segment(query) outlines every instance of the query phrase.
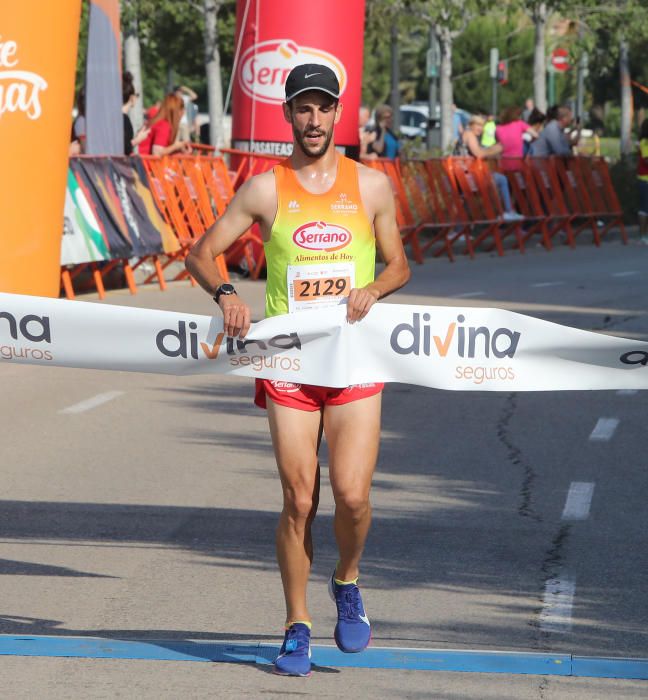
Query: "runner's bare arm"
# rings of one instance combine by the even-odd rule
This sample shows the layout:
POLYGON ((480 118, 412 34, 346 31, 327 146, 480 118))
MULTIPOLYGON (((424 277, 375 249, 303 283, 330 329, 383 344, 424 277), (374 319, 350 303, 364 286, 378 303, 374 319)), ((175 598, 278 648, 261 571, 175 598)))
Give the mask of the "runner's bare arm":
POLYGON ((379 299, 384 297, 403 286, 410 278, 410 271, 396 220, 394 197, 389 181, 383 173, 359 165, 360 185, 363 203, 368 215, 373 222, 377 245, 386 266, 372 283, 361 289, 352 289, 348 301, 347 319, 351 322, 364 318, 373 304, 379 299))
MULTIPOLYGON (((224 213, 195 244, 186 259, 186 269, 211 296, 225 280, 220 276, 214 262, 215 258, 226 250, 255 223, 267 224, 274 216, 276 209, 276 195, 273 172, 268 172, 251 179, 240 188, 224 213)), ((250 307, 234 293, 233 295, 221 295, 219 302, 224 318, 224 328, 227 335, 244 337, 248 332, 250 324, 250 307)))

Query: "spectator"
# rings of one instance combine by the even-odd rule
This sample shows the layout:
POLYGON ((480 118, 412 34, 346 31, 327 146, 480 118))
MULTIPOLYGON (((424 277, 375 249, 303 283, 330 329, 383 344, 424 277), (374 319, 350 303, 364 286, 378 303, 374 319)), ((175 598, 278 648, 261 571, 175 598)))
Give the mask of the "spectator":
MULTIPOLYGON (((149 119, 145 118, 145 122, 135 135, 132 123, 128 114, 139 97, 134 88, 132 75, 128 72, 125 72, 123 80, 123 105, 122 109, 124 120, 124 153, 128 156, 133 154, 134 150, 140 143, 146 139, 150 132, 149 119)), ((159 108, 155 108, 156 112, 159 108)))
POLYGON ((572 154, 572 146, 577 142, 580 137, 580 128, 574 131, 569 138, 564 133, 571 123, 573 118, 572 110, 567 107, 557 107, 554 112, 554 108, 550 108, 547 114, 548 123, 542 131, 538 138, 533 144, 531 150, 531 155, 537 157, 545 157, 553 155, 564 156, 568 156, 572 154), (555 118, 550 119, 555 113, 555 118))
POLYGON ((376 133, 367 126, 370 118, 370 110, 366 105, 362 105, 359 110, 359 117, 358 121, 359 129, 359 155, 361 160, 375 158, 378 156, 374 153, 370 154, 368 152, 368 145, 374 141, 376 137, 376 133))
POLYGON ((559 105, 551 105, 548 109, 546 115, 546 121, 547 123, 553 120, 557 119, 558 112, 559 108, 559 105))
MULTIPOLYGON (((468 126, 463 133, 461 139, 469 154, 474 157, 486 159, 498 157, 502 150, 502 145, 498 144, 485 148, 481 145, 480 140, 484 129, 485 121, 483 117, 475 115, 468 121, 468 126)), ((525 218, 513 209, 511 199, 509 185, 507 178, 502 173, 494 172, 492 173, 504 210, 503 219, 507 221, 516 221, 525 218)))
POLYGON ((461 137, 468 123, 468 119, 465 112, 457 108, 455 104, 452 104, 452 120, 453 138, 453 142, 457 142, 461 137))
POLYGON ((371 157, 381 157, 393 159, 398 156, 400 148, 399 142, 397 137, 392 130, 393 118, 393 112, 391 107, 387 105, 380 105, 376 110, 376 118, 375 137, 373 141, 367 145, 367 153, 376 155, 371 157))
POLYGON ((523 135, 523 154, 525 158, 528 155, 531 149, 532 144, 539 136, 545 123, 546 115, 542 113, 539 109, 534 108, 527 120, 528 124, 528 129, 523 135))
POLYGON ((86 149, 86 129, 85 106, 85 91, 83 87, 78 91, 76 103, 77 114, 73 122, 69 152, 70 156, 78 155, 84 153, 86 149))
POLYGON ((186 141, 176 141, 179 125, 184 109, 182 99, 175 94, 171 93, 166 96, 162 102, 159 110, 150 123, 150 132, 139 146, 139 155, 168 155, 179 151, 190 152, 190 144, 186 141))
POLYGON ((483 132, 481 138, 481 145, 487 148, 496 144, 497 141, 496 136, 496 124, 494 116, 495 115, 489 114, 485 122, 483 132))
POLYGON ((522 112, 522 119, 528 123, 531 115, 534 111, 536 109, 534 101, 532 98, 528 98, 525 102, 524 108, 522 112))
POLYGON ((144 122, 146 126, 150 126, 150 124, 159 111, 161 103, 162 102, 158 101, 147 109, 144 114, 144 122))
POLYGON ((496 129, 495 133, 497 141, 501 144, 502 148, 501 168, 505 171, 512 171, 521 169, 521 160, 523 156, 523 136, 530 126, 526 122, 521 119, 522 109, 517 106, 512 106, 503 110, 500 119, 500 124, 496 129))
POLYGON ((638 180, 639 200, 639 210, 638 214, 640 230, 640 239, 643 244, 648 244, 648 119, 644 119, 641 125, 639 135, 639 152, 637 176, 638 180))
POLYGON ((174 88, 174 93, 183 101, 184 111, 179 126, 178 138, 182 141, 190 141, 197 132, 196 126, 197 110, 194 103, 198 97, 197 93, 190 88, 184 85, 179 85, 174 88))
POLYGON ((124 152, 127 156, 132 155, 134 146, 141 142, 148 134, 148 130, 142 128, 138 133, 136 140, 133 127, 129 114, 139 97, 135 90, 133 77, 131 73, 127 71, 123 74, 122 83, 123 104, 122 108, 124 129, 124 152))

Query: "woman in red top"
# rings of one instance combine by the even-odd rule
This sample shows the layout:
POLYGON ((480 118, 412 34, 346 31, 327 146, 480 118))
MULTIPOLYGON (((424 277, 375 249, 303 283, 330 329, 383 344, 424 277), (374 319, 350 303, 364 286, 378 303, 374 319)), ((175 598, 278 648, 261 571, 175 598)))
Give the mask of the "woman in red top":
POLYGON ((184 110, 183 100, 175 94, 169 94, 163 100, 159 110, 150 123, 150 131, 147 137, 140 143, 138 151, 140 155, 152 155, 159 156, 168 155, 179 151, 188 152, 192 149, 187 141, 176 141, 179 124, 184 110))

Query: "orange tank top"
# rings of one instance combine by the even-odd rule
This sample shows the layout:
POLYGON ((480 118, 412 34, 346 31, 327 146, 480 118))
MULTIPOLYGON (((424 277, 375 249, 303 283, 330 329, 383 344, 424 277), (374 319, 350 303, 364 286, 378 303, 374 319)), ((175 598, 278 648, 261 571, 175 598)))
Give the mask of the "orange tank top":
POLYGON ((374 280, 376 251, 374 231, 362 205, 358 177, 358 166, 354 161, 339 155, 336 181, 327 193, 314 194, 305 189, 298 180, 288 158, 274 167, 278 206, 269 239, 264 245, 267 265, 266 317, 338 304, 353 288, 366 286, 374 280))

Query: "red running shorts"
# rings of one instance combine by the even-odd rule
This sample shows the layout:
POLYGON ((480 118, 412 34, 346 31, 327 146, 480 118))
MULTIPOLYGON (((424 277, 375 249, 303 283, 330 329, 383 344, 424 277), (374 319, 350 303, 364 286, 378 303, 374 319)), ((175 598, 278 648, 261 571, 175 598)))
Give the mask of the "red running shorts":
POLYGON ((276 404, 305 411, 317 411, 327 405, 342 405, 378 394, 384 389, 384 383, 371 383, 355 385, 344 388, 334 388, 272 380, 256 379, 255 404, 261 408, 267 408, 266 398, 268 397, 276 404))

